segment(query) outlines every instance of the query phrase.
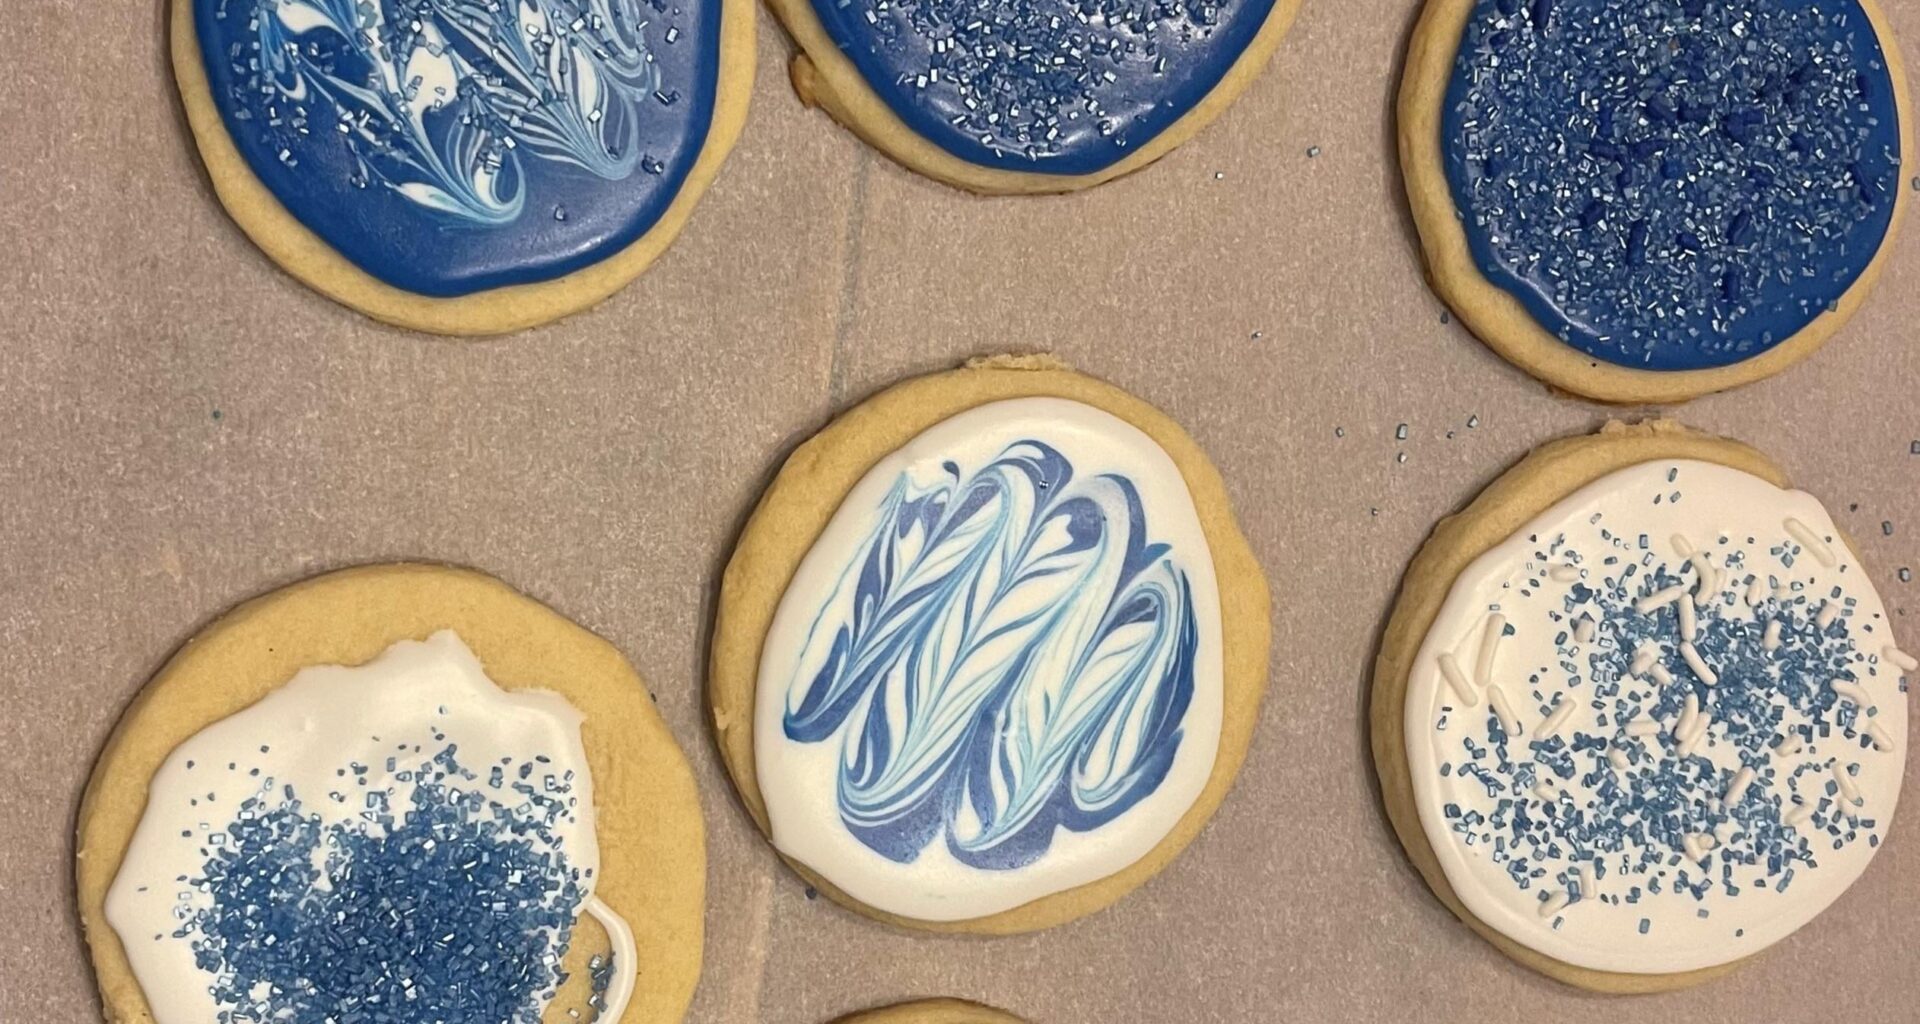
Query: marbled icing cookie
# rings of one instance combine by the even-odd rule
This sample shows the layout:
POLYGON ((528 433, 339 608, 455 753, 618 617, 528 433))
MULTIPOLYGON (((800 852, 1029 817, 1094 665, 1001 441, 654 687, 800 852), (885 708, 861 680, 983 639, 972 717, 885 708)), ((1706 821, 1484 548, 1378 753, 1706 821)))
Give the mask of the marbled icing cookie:
POLYGON ((1680 401, 1775 374, 1821 346, 1865 299, 1908 200, 1901 167, 1912 145, 1902 62, 1874 0, 1757 0, 1734 4, 1677 0, 1429 0, 1410 50, 1400 98, 1400 155, 1430 277, 1437 291, 1477 335, 1508 359, 1555 387, 1612 403, 1680 401))
POLYGON ((246 603, 201 632, 142 690, 102 754, 81 808, 77 878, 81 914, 109 1020, 181 1024, 251 1021, 483 1021, 536 1024, 594 1021, 660 1024, 681 1021, 699 972, 705 863, 702 824, 690 770, 633 670, 609 644, 493 579, 464 569, 393 564, 332 573, 246 603))
POLYGON ((1105 907, 1161 869, 1195 836, 1224 797, 1244 757, 1267 678, 1268 596, 1264 579, 1233 519, 1218 475, 1183 430, 1140 400, 1044 360, 995 360, 901 384, 848 412, 795 452, 761 501, 724 575, 709 688, 722 755, 748 809, 782 855, 810 882, 846 905, 891 922, 930 929, 1002 933, 1045 928, 1105 907))
POLYGON ((983 4, 943 0, 770 0, 770 6, 801 47, 791 70, 802 101, 819 106, 885 154, 913 170, 966 190, 990 194, 1049 193, 1089 187, 1144 167, 1187 140, 1230 105, 1263 69, 1291 22, 1300 0, 1137 0, 1100 4, 1066 0, 998 0, 983 4))
POLYGON ((1752 448, 1656 422, 1553 443, 1528 456, 1460 514, 1441 523, 1411 567, 1382 645, 1373 692, 1373 749, 1388 810, 1401 841, 1441 901, 1500 949, 1528 966, 1574 985, 1605 991, 1661 991, 1712 978, 1788 937, 1842 897, 1866 869, 1891 827, 1906 759, 1908 678, 1916 673, 1866 570, 1825 509, 1752 448))
POLYGON ((743 121, 752 72, 753 4, 746 0, 172 0, 173 64, 186 111, 216 191, 233 218, 273 260, 316 289, 381 321, 449 335, 502 333, 546 322, 594 305, 636 277, 668 246, 717 172, 743 121))

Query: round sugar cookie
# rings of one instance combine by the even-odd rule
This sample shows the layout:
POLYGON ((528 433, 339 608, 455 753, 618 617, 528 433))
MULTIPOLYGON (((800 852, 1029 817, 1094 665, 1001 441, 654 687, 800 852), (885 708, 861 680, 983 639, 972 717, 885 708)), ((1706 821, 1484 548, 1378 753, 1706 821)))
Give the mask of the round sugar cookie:
POLYGON ((332 572, 243 603, 207 626, 171 658, 130 705, 101 754, 79 812, 76 882, 80 915, 108 1019, 143 1024, 214 1024, 221 1019, 338 1019, 402 1004, 427 1018, 663 1024, 681 1021, 699 975, 703 929, 705 838, 692 772, 638 676, 612 645, 498 581, 469 569, 395 563, 332 572))
POLYGON ((528 0, 515 4, 389 0, 171 0, 171 61, 185 111, 216 195, 239 226, 269 257, 306 285, 373 318, 407 328, 449 335, 497 335, 552 321, 595 305, 640 275, 674 241, 744 125, 755 55, 752 0, 701 0, 658 8, 638 0, 528 0))
POLYGON ((1677 402, 1772 376, 1820 348, 1860 306, 1879 274, 1909 199, 1901 169, 1913 139, 1903 64, 1877 0, 1644 3, 1629 0, 1428 0, 1410 44, 1399 100, 1399 154, 1429 281, 1462 321, 1498 354, 1555 388, 1608 403, 1677 402))
POLYGON ((708 688, 720 753, 750 814, 797 873, 841 904, 894 925, 1001 935, 1047 928, 1106 907, 1165 867, 1197 834, 1225 796, 1246 754, 1268 676, 1269 594, 1216 471, 1185 431, 1145 402, 1042 357, 1003 357, 908 381, 851 408, 793 453, 754 511, 722 579, 708 688))
POLYGON ((1521 460, 1462 512, 1441 522, 1410 567, 1381 645, 1372 692, 1372 748, 1389 817, 1409 856, 1443 904, 1506 955, 1562 982, 1602 992, 1653 992, 1684 987, 1724 974, 1810 922, 1859 878, 1891 826, 1906 757, 1906 681, 1917 665, 1896 643, 1886 610, 1853 549, 1816 498, 1789 488, 1783 471, 1751 447, 1655 421, 1550 443, 1521 460))
POLYGON ((836 1024, 1025 1024, 1020 1019, 1004 1012, 974 1003, 953 999, 935 999, 902 1004, 861 1012, 840 1019, 836 1024))
POLYGON ((1067 3, 999 0, 983 6, 946 0, 770 0, 770 7, 799 46, 790 73, 798 95, 906 168, 956 187, 983 194, 1052 194, 1091 187, 1145 167, 1192 137, 1227 108, 1264 69, 1294 18, 1300 0, 1228 0, 1224 3, 1117 4, 1101 8, 1098 19, 1067 3), (1049 54, 1044 69, 1029 55, 1049 54))

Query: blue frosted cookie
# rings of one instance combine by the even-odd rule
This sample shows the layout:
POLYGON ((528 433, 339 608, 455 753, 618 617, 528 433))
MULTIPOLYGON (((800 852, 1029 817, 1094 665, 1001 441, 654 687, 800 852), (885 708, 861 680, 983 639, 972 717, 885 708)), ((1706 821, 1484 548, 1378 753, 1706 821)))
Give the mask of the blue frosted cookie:
POLYGON ((745 0, 527 0, 504 4, 465 0, 175 0, 173 32, 176 71, 187 111, 216 190, 236 220, 270 256, 308 284, 377 318, 415 328, 450 333, 493 333, 543 322, 590 306, 638 275, 671 241, 737 136, 750 80, 752 8, 745 0))
POLYGON ((1872 0, 1765 0, 1719 5, 1696 0, 1431 0, 1418 31, 1401 96, 1402 160, 1435 285, 1471 327, 1501 353, 1556 386, 1607 401, 1679 400, 1768 376, 1812 351, 1838 328, 1869 289, 1905 199, 1900 166, 1909 141, 1901 64, 1872 0))
POLYGON ((1235 99, 1264 66, 1292 19, 1299 0, 1126 0, 1112 4, 1076 0, 997 0, 984 4, 945 0, 773 0, 770 5, 801 46, 792 68, 796 88, 806 102, 820 106, 886 154, 920 173, 982 194, 1056 192, 1091 186, 1144 166, 1190 137, 1235 99))

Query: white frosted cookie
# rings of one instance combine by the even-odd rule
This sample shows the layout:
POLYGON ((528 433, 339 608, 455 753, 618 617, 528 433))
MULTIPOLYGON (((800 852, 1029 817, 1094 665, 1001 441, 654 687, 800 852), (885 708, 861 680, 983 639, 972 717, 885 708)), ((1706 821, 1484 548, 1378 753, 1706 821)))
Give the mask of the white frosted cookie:
POLYGON ((1467 921, 1525 963, 1572 983, 1605 990, 1665 989, 1703 979, 1788 937, 1839 898, 1866 868, 1892 823, 1905 761, 1907 655, 1899 650, 1880 596, 1825 509, 1745 447, 1658 424, 1553 444, 1518 465, 1461 515, 1443 524, 1413 566, 1383 649, 1374 700, 1375 751, 1396 829, 1438 894, 1467 921))
POLYGON ((163 1024, 214 1024, 229 1020, 429 1020, 677 1022, 697 976, 704 853, 690 775, 633 673, 605 642, 478 573, 424 566, 383 566, 322 576, 241 607, 205 632, 147 687, 103 755, 81 814, 80 899, 109 1017, 163 1024))
POLYGON ((716 638, 713 702, 729 767, 780 853, 823 888, 854 907, 902 924, 1004 932, 1042 927, 1104 906, 1168 861, 1208 817, 1240 764, 1265 671, 1265 590, 1208 466, 1171 422, 1114 390, 1061 370, 987 367, 910 382, 848 415, 796 454, 757 512, 729 569, 716 638))

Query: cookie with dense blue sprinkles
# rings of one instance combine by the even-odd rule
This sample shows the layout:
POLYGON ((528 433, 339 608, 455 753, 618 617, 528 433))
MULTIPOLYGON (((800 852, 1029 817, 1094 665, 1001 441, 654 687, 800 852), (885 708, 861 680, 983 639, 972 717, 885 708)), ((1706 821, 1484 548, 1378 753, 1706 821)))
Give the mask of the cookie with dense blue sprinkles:
POLYGON ((1004 934, 1052 927, 1109 906, 1171 863, 1212 817, 1242 765, 1267 681, 1268 597, 1265 580, 1239 530, 1217 473, 1186 432, 1145 402, 1042 357, 1001 357, 902 383, 848 411, 791 455, 744 530, 723 578, 707 689, 722 759, 753 819, 812 890, 887 923, 935 931, 1004 934))
POLYGON ((281 1019, 396 1024, 455 1019, 520 1024, 681 1021, 700 967, 705 846, 691 773, 638 678, 611 645, 496 581, 468 570, 392 564, 332 573, 243 604, 203 631, 142 690, 102 754, 81 806, 77 877, 81 915, 108 1017, 171 1024, 281 1019))
POLYGON ((1401 159, 1432 282, 1468 326, 1504 356, 1554 386, 1608 402, 1678 401, 1777 373, 1823 344, 1865 298, 1907 202, 1901 166, 1912 144, 1902 63, 1874 0, 1760 0, 1732 5, 1673 0, 1430 0, 1411 47, 1400 100, 1401 159))
POLYGON ((234 219, 271 258, 312 287, 377 319, 448 335, 501 333, 556 319, 595 304, 643 272, 676 236, 739 133, 751 84, 754 10, 750 0, 538 0, 505 4, 458 0, 173 0, 172 61, 186 112, 216 192, 234 219))
POLYGON ((908 168, 962 188, 989 194, 1061 192, 1095 185, 1144 166, 1178 146, 1224 110, 1263 69, 1294 16, 1299 0, 1135 0, 1095 4, 1076 0, 997 0, 987 3, 934 0, 772 0, 771 7, 800 46, 791 70, 798 94, 908 168))
POLYGON ((1890 833, 1905 763, 1908 682, 1920 666, 1900 645, 1870 575, 1824 508, 1751 448, 1658 422, 1545 445, 1497 481, 1466 510, 1440 524, 1411 567, 1383 641, 1372 694, 1372 746, 1390 819, 1412 859, 1442 902, 1507 955, 1565 982, 1602 991, 1657 991, 1707 980, 1784 940, 1845 896, 1890 833))

